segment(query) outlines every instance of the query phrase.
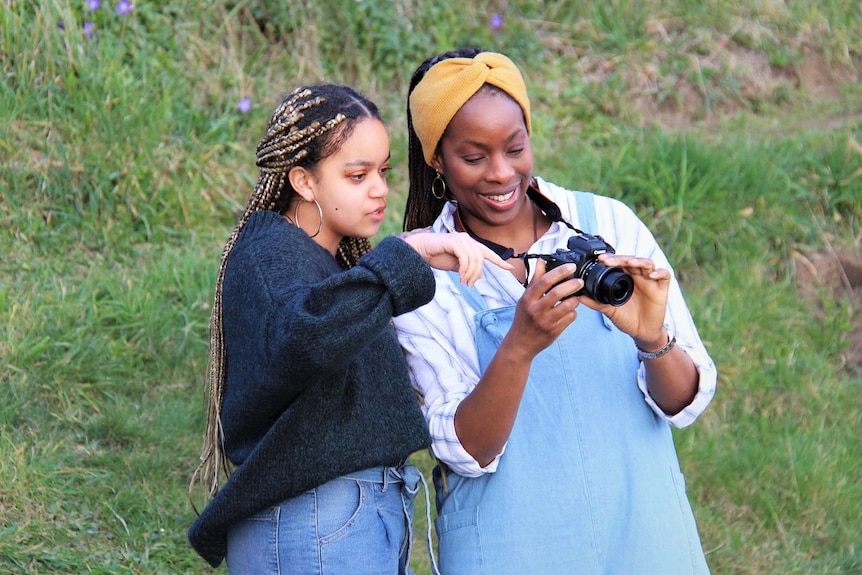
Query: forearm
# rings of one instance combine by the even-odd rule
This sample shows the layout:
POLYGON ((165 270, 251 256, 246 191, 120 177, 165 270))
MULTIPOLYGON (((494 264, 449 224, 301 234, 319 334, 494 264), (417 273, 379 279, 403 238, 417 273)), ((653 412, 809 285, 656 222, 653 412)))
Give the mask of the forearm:
MULTIPOLYGON (((671 416, 676 415, 692 402, 698 390, 699 374, 694 363, 686 352, 675 344, 668 352, 656 358, 643 358, 647 385, 650 395, 658 406, 667 414, 671 416)), ((661 338, 650 342, 636 341, 638 348, 643 351, 653 351, 661 349, 670 341, 667 331, 663 329, 661 338)))
POLYGON ((510 436, 528 378, 532 358, 517 350, 504 339, 497 353, 473 391, 463 399, 456 412, 454 424, 456 432, 463 448, 483 467, 491 463, 502 451, 510 436))

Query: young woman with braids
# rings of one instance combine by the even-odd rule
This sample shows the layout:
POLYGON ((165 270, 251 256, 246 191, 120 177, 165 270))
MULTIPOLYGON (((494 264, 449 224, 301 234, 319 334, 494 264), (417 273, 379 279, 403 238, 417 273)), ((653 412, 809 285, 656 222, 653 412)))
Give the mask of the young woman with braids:
POLYGON ((423 397, 434 452, 441 463, 435 471, 440 570, 446 575, 513 574, 704 574, 708 569, 675 452, 670 426, 687 426, 700 415, 714 394, 717 373, 694 325, 668 261, 645 225, 621 202, 589 193, 568 191, 534 176, 529 98, 519 69, 502 54, 464 49, 429 58, 414 73, 407 102, 410 185, 404 229, 429 226, 440 235, 468 232, 514 264, 512 271, 486 266, 484 277, 469 288, 451 280, 448 273, 435 271, 438 287, 432 303, 394 319, 415 386, 423 397), (580 241, 597 242, 596 258, 580 259, 555 267, 538 255, 588 253, 580 241), (592 285, 600 270, 617 280, 592 285), (599 256, 605 241, 617 250, 599 256))
POLYGON ((192 488, 201 483, 213 497, 189 530, 190 545, 214 567, 225 559, 230 573, 268 574, 366 573, 391 575, 407 572, 413 499, 422 476, 405 459, 429 444, 428 433, 390 320, 430 301, 436 286, 430 266, 459 272, 461 280, 470 285, 482 275, 484 257, 506 268, 511 267, 466 234, 449 237, 423 232, 385 238, 372 250, 367 239, 377 233, 385 214, 390 153, 388 136, 375 105, 349 87, 325 84, 295 89, 275 110, 257 150, 258 182, 221 256, 210 328, 210 407, 201 464, 192 478, 192 488), (227 470, 227 459, 235 468, 219 491, 219 473, 227 470))

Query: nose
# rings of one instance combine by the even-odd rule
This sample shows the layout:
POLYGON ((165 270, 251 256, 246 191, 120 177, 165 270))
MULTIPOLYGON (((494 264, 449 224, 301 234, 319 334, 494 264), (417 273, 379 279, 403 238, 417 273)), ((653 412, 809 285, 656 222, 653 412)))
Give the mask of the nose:
POLYGON ((388 184, 386 179, 385 174, 381 174, 377 173, 377 179, 370 188, 369 195, 374 198, 383 198, 387 196, 389 191, 388 184))
POLYGON ((499 153, 492 156, 488 171, 486 174, 486 178, 488 181, 504 183, 511 181, 516 172, 509 158, 505 154, 499 153))

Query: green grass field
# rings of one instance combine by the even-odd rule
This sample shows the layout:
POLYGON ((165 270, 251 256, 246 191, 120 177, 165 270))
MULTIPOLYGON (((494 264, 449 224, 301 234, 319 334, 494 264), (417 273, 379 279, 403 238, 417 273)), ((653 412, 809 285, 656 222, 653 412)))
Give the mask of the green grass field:
MULTIPOLYGON (((376 0, 262 1, 139 0, 127 12, 114 1, 42 0, 0 0, 0 331, 0 573, 210 573, 185 540, 194 514, 187 500, 188 477, 196 465, 204 421, 207 326, 219 253, 257 177, 253 154, 271 111, 285 91, 299 83, 329 80, 353 84, 378 102, 390 126, 394 166, 386 234, 400 231, 407 179, 404 104, 410 73, 426 56, 467 43, 505 52, 522 66, 532 95, 536 173, 563 186, 615 196, 631 204, 655 232, 677 270, 702 336, 720 369, 719 392, 697 425, 674 434, 710 566, 714 574, 862 574, 862 360, 859 286, 831 267, 839 255, 857 262, 862 258, 862 9, 859 0, 658 0, 593 2, 376 0)), ((430 573, 423 543, 424 507, 419 502, 414 565, 419 575, 430 573)), ((422 452, 415 459, 430 476, 430 459, 422 452)))

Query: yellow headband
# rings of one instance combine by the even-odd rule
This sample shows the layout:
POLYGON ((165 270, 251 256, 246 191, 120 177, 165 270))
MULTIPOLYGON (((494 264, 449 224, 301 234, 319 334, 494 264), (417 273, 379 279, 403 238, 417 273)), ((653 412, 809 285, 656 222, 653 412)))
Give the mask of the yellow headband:
POLYGON ((519 70, 511 60, 502 54, 490 52, 481 52, 473 58, 454 58, 443 60, 431 67, 414 89, 409 98, 413 127, 422 146, 425 162, 430 164, 439 142, 450 121, 465 103, 485 84, 490 84, 504 91, 518 103, 523 111, 528 135, 531 131, 530 105, 525 84, 519 70))

